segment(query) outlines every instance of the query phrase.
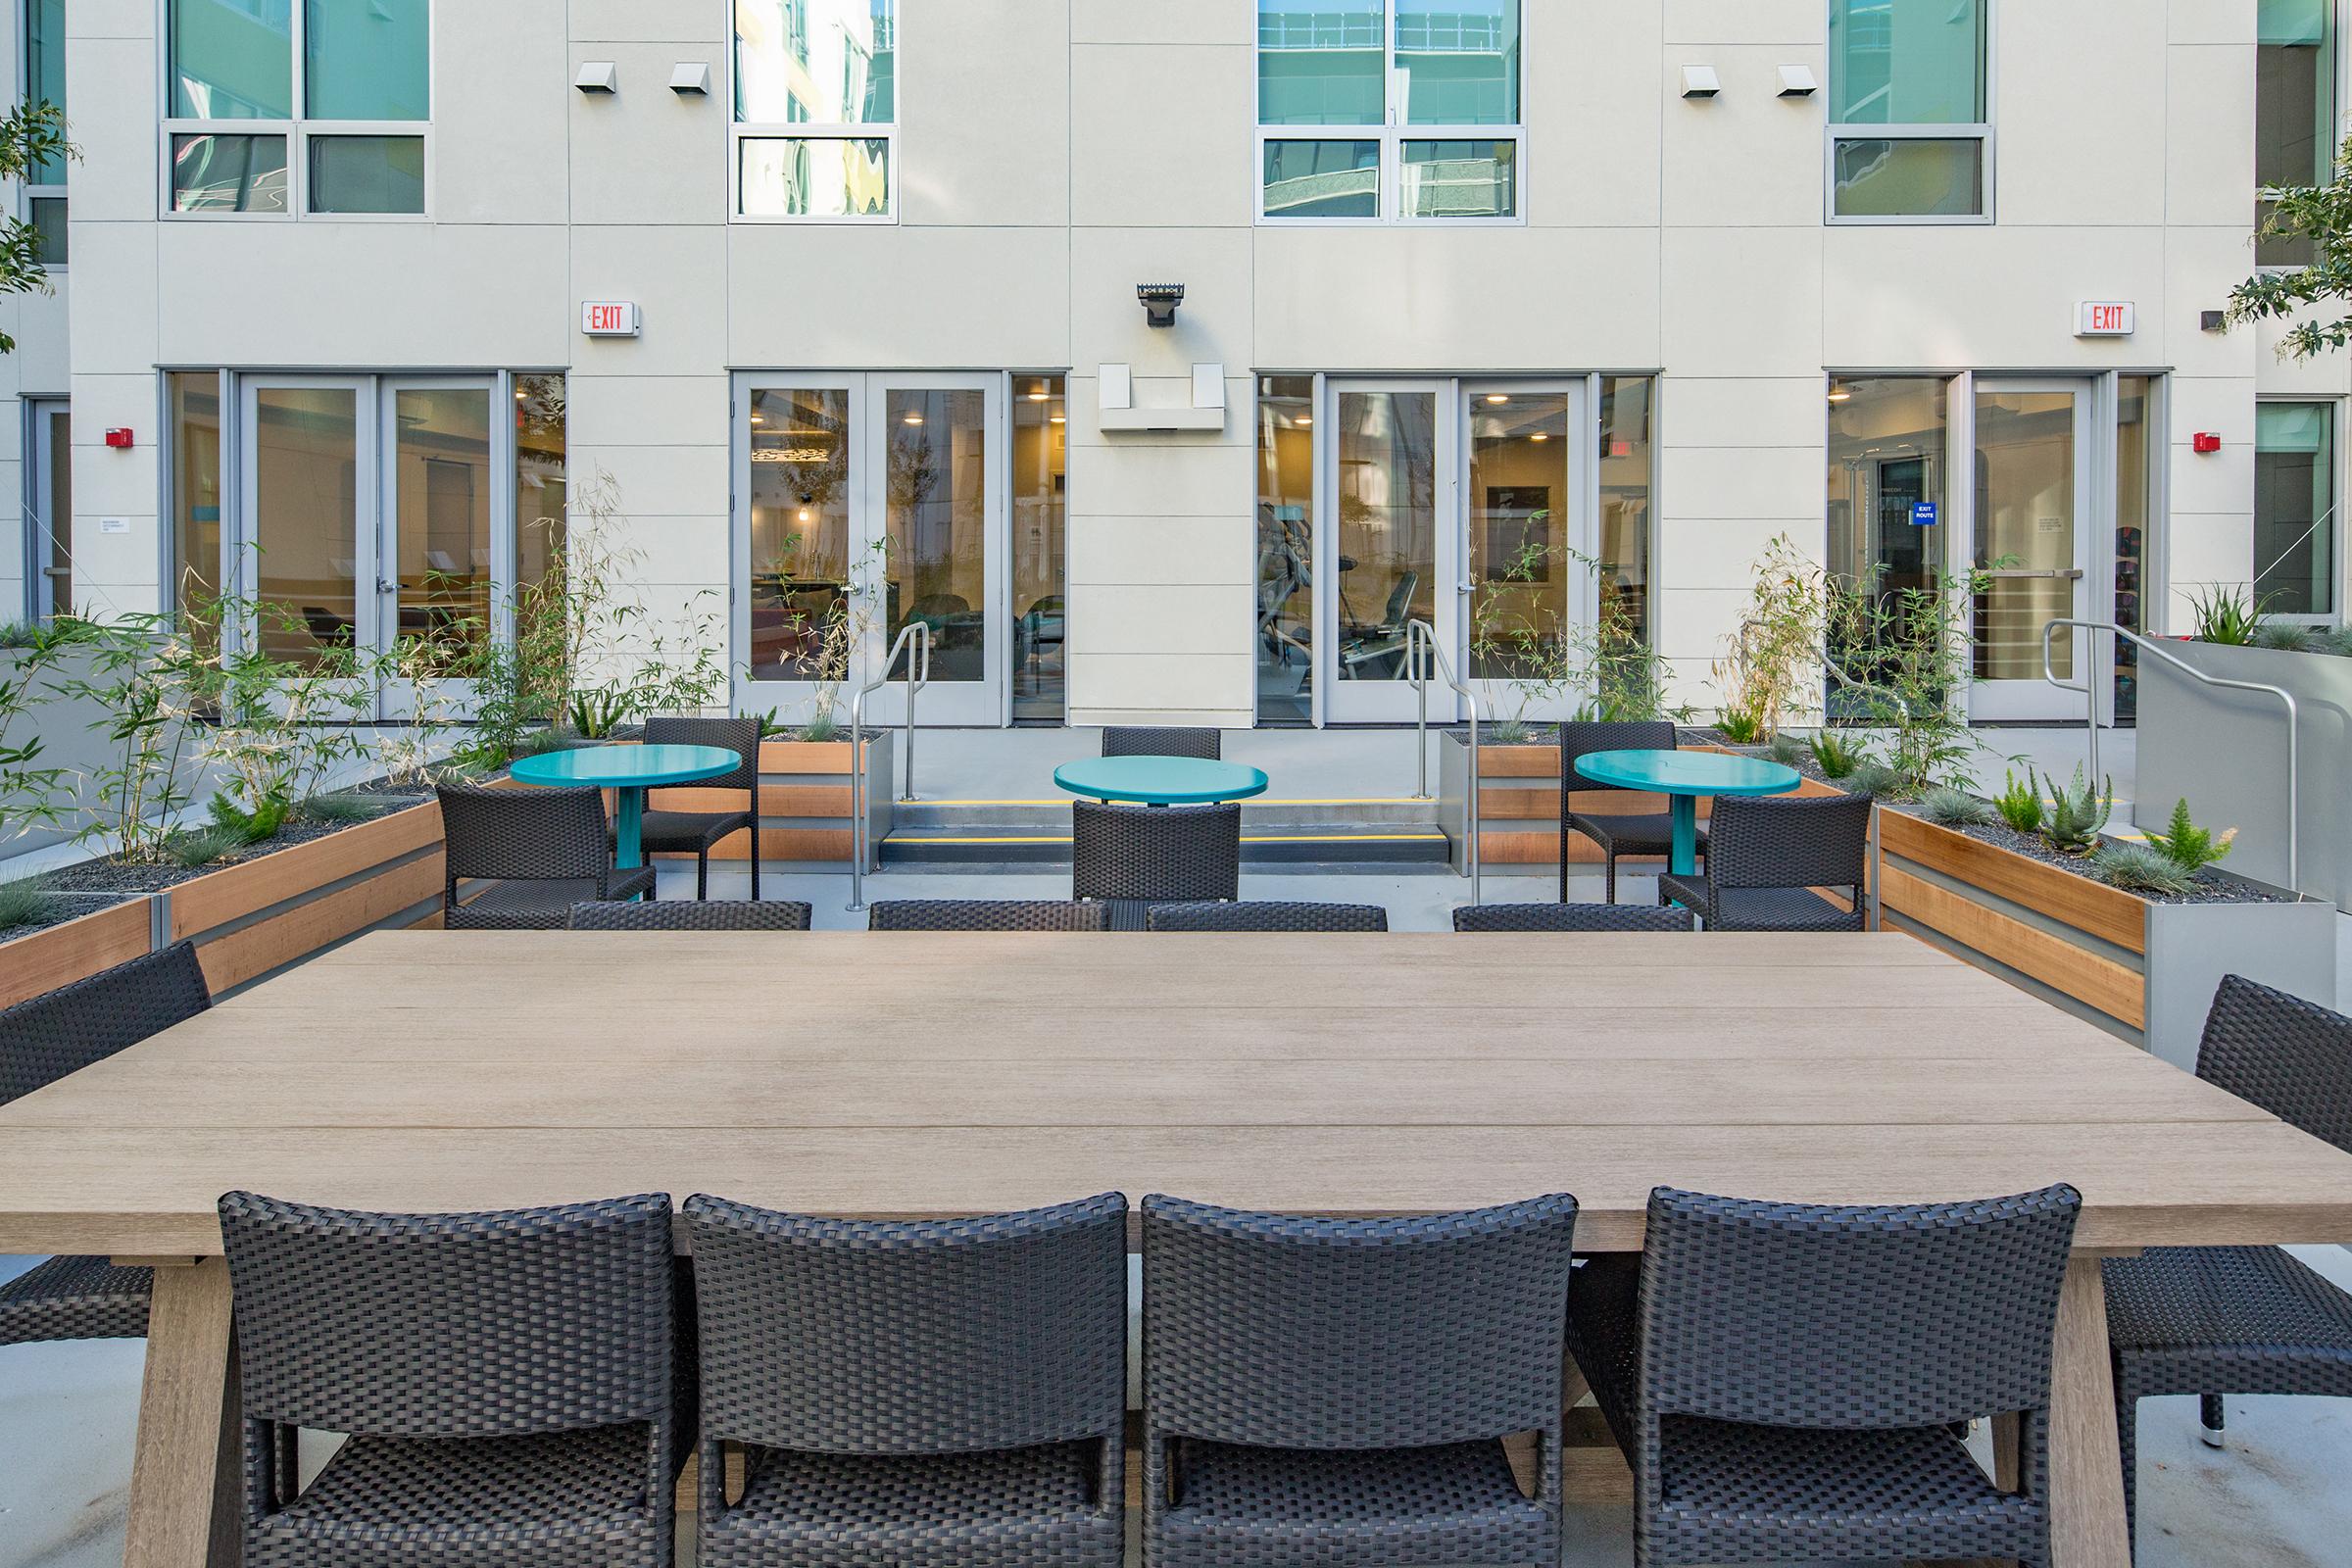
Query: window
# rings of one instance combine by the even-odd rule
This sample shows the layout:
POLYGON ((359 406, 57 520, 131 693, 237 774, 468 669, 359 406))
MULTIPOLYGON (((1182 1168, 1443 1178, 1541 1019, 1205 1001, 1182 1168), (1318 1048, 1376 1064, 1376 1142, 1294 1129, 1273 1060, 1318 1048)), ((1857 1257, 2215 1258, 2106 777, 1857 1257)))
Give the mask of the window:
MULTIPOLYGON (((1827 564, 1833 575, 1846 584, 1873 586, 1877 605, 1894 618, 1918 601, 1907 596, 1938 587, 1946 555, 1948 412, 1951 382, 1942 376, 1834 377, 1828 391, 1827 490, 1827 564)), ((1884 675, 1884 656, 1877 641, 1840 642, 1834 633, 1829 652, 1840 674, 1828 679, 1827 709, 1832 717, 1863 718, 1868 705, 1844 684, 1846 676, 1866 683, 1884 675)), ((1911 629, 1897 621, 1890 627, 1899 634, 1911 629)))
POLYGON ((895 0, 734 0, 732 171, 739 218, 773 220, 887 220, 895 218, 897 104, 895 57, 895 0))
POLYGON ((421 216, 426 210, 426 131, 429 119, 429 0, 168 0, 164 204, 171 213, 215 216, 421 216))
POLYGON ((2332 619, 2336 612, 2336 539, 2338 534, 2333 429, 2334 406, 2328 403, 2264 403, 2257 410, 2255 530, 2252 594, 2268 614, 2316 620, 2332 619))
MULTIPOLYGON (((65 0, 24 0, 24 102, 35 105, 46 102, 62 110, 66 107, 65 39, 65 0)), ((36 261, 48 270, 60 270, 68 264, 67 160, 54 156, 33 167, 26 175, 24 218, 34 232, 36 261)))
POLYGON ((1061 721, 1065 709, 1065 588, 1067 430, 1065 377, 1056 374, 1013 377, 1017 395, 1012 406, 1011 559, 1014 658, 1011 714, 1015 721, 1061 721))
POLYGON ((1518 221, 1522 217, 1521 0, 1258 0, 1258 136, 1261 220, 1271 221, 1518 221))
POLYGON ((1989 220, 1990 137, 1987 78, 1989 0, 1832 0, 1830 24, 1831 96, 1828 147, 1831 221, 1981 221, 1989 220))
MULTIPOLYGON (((2257 181, 2260 188, 2316 186, 2328 180, 2334 146, 2334 0, 2259 0, 2257 65, 2257 181)), ((2269 238, 2258 241, 2257 260, 2261 266, 2301 267, 2315 259, 2309 240, 2269 238)), ((2264 201, 2261 214, 2267 220, 2271 204, 2264 201)))

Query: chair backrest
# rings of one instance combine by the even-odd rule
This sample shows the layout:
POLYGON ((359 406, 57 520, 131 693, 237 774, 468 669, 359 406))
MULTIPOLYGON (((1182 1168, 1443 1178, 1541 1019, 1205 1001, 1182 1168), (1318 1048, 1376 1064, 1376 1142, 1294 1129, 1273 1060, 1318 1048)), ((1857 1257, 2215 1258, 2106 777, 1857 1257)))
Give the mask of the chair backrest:
POLYGON ((554 880, 601 877, 611 864, 608 830, 601 791, 593 786, 490 788, 445 781, 435 788, 442 814, 448 880, 453 884, 461 878, 554 880))
POLYGON ((1105 757, 1148 756, 1178 757, 1213 760, 1221 760, 1221 731, 1208 727, 1171 727, 1108 726, 1102 731, 1101 756, 1105 757))
POLYGON ((2352 1152, 2352 1017, 2237 975, 2226 975, 2218 989, 2203 1032, 2196 1074, 2314 1136, 2352 1152))
POLYGON ((750 791, 756 800, 760 782, 759 744, 760 720, 751 716, 655 716, 645 719, 644 738, 647 745, 691 745, 708 746, 729 751, 738 757, 740 765, 730 773, 698 781, 693 787, 750 791))
POLYGON ((917 1454, 997 1449, 1118 1435, 1125 1415, 1126 1200, 1116 1193, 1053 1207, 961 1220, 910 1223, 850 1221, 779 1213, 699 1194, 684 1205, 698 1283, 703 1438, 834 1453, 917 1454))
POLYGON ((1709 827, 1706 876, 1718 888, 1794 888, 1858 886, 1864 885, 1872 803, 1868 797, 1842 795, 1832 797, 1721 797, 1715 801, 1709 827))
POLYGON ((159 952, 131 959, 0 1010, 0 1104, 5 1104, 141 1041, 209 1007, 209 991, 192 944, 184 941, 159 952))
POLYGON ((1672 720, 1624 720, 1618 721, 1575 720, 1559 725, 1562 760, 1562 787, 1564 793, 1615 790, 1623 787, 1586 779, 1574 770, 1577 759, 1597 753, 1627 750, 1674 751, 1680 738, 1672 720))
POLYGON ((1152 932, 1313 933, 1386 933, 1389 929, 1387 908, 1380 906, 1272 902, 1157 904, 1147 914, 1147 929, 1152 932))
POLYGON ((1683 907, 1581 904, 1520 904, 1458 906, 1451 912, 1454 932, 1498 933, 1555 932, 1582 933, 1631 932, 1651 933, 1692 932, 1695 928, 1695 915, 1683 907))
POLYGON ((1106 912, 1102 906, 1060 901, 909 900, 878 902, 868 907, 868 930, 879 931, 1099 932, 1106 929, 1106 912))
POLYGON ((1155 1195, 1143 1202, 1145 1403, 1149 1420, 1161 1432, 1227 1444, 1331 1449, 1411 1446, 1486 1439, 1555 1427, 1560 1418, 1562 1353, 1576 1201, 1556 1195, 1499 1207, 1422 1218, 1327 1219, 1238 1211, 1155 1195))
POLYGON ((1412 601, 1420 583, 1420 573, 1414 570, 1401 571, 1384 607, 1383 626, 1393 628, 1400 628, 1409 615, 1412 601))
POLYGON ((811 928, 811 906, 808 903, 774 901, 678 901, 662 902, 586 902, 573 904, 566 924, 573 930, 657 932, 807 931, 811 928))
POLYGON ((1239 897, 1241 807, 1237 804, 1159 808, 1101 804, 1073 802, 1073 896, 1078 899, 1138 900, 1174 902, 1231 900, 1239 897))
POLYGON ((246 1417, 343 1433, 428 1437, 507 1436, 666 1419, 670 1409, 674 1317, 671 1211, 667 1195, 649 1195, 545 1208, 482 1213, 411 1215, 348 1212, 230 1192, 218 1204, 232 1289, 246 1417))
POLYGON ((1726 1199, 1662 1188, 1650 1195, 1641 1284, 1642 1407, 1645 1416, 1684 1415, 1749 1424, 1850 1430, 1919 1427, 2046 1407, 2049 1398, 2052 1336, 2081 1199, 2063 1184, 2017 1197, 1929 1205, 1834 1207, 1726 1199))

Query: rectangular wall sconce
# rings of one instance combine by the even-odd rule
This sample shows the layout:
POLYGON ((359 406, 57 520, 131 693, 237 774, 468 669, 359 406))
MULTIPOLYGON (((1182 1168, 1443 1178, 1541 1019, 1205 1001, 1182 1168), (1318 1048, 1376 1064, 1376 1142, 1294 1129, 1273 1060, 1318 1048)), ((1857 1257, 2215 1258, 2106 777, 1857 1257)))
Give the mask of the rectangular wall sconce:
POLYGON ((584 94, 612 94, 616 92, 616 65, 612 62, 587 62, 582 64, 575 78, 575 87, 584 94))
POLYGON ((1691 65, 1681 68, 1681 96, 1686 99, 1711 99, 1720 93, 1720 81, 1715 69, 1710 66, 1691 65))
POLYGON ((1782 98, 1808 98, 1818 91, 1818 81, 1810 65, 1783 65, 1778 68, 1779 89, 1778 95, 1782 98))
POLYGON ((687 62, 675 64, 669 82, 670 90, 682 96, 709 96, 711 84, 711 68, 708 63, 687 62))

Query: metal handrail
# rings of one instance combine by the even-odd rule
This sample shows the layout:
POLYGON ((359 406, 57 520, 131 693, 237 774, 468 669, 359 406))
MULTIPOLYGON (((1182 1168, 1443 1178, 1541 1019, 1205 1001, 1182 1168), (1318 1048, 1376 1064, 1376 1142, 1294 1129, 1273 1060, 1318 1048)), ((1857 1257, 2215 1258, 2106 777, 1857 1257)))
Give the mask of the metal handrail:
POLYGON ((865 747, 862 722, 864 698, 886 687, 903 649, 908 651, 907 686, 904 723, 904 779, 898 800, 912 803, 915 698, 928 685, 933 636, 928 621, 917 619, 908 621, 894 642, 876 679, 854 694, 851 707, 853 848, 851 911, 863 911, 862 879, 872 849, 865 747), (919 663, 909 644, 920 646, 919 663))
POLYGON ((1468 783, 1466 791, 1466 831, 1465 873, 1472 882, 1471 902, 1474 906, 1484 902, 1480 845, 1480 710, 1477 695, 1455 675, 1440 650, 1433 625, 1415 618, 1406 623, 1406 672, 1419 691, 1419 713, 1416 732, 1420 792, 1416 799, 1429 799, 1427 743, 1429 675, 1433 667, 1447 687, 1462 698, 1468 710, 1468 783))
POLYGON ((2205 686, 2267 694, 2278 698, 2287 710, 2287 886, 2299 894, 2299 709, 2293 694, 2278 686, 2209 675, 2138 634, 2112 623, 2065 618, 2050 620, 2043 629, 2042 658, 2044 680, 2055 688, 2086 697, 2087 767, 2094 788, 2100 775, 2098 760, 2099 730, 2097 694, 2087 675, 2080 686, 2059 679, 2055 673, 2053 633, 2062 628, 2108 633, 2129 642, 2144 654, 2205 686))

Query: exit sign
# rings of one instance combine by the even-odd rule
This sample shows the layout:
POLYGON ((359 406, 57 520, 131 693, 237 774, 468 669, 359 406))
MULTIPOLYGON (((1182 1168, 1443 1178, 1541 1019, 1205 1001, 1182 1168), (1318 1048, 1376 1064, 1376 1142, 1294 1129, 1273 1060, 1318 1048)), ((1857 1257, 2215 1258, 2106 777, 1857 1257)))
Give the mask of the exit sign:
POLYGON ((598 336, 635 337, 640 334, 641 320, 639 307, 633 302, 609 301, 584 303, 582 307, 582 330, 585 335, 598 336))
POLYGON ((2135 329, 2135 308, 2132 302, 2087 301, 2079 304, 2075 336, 2081 337, 2123 337, 2132 335, 2135 329))

